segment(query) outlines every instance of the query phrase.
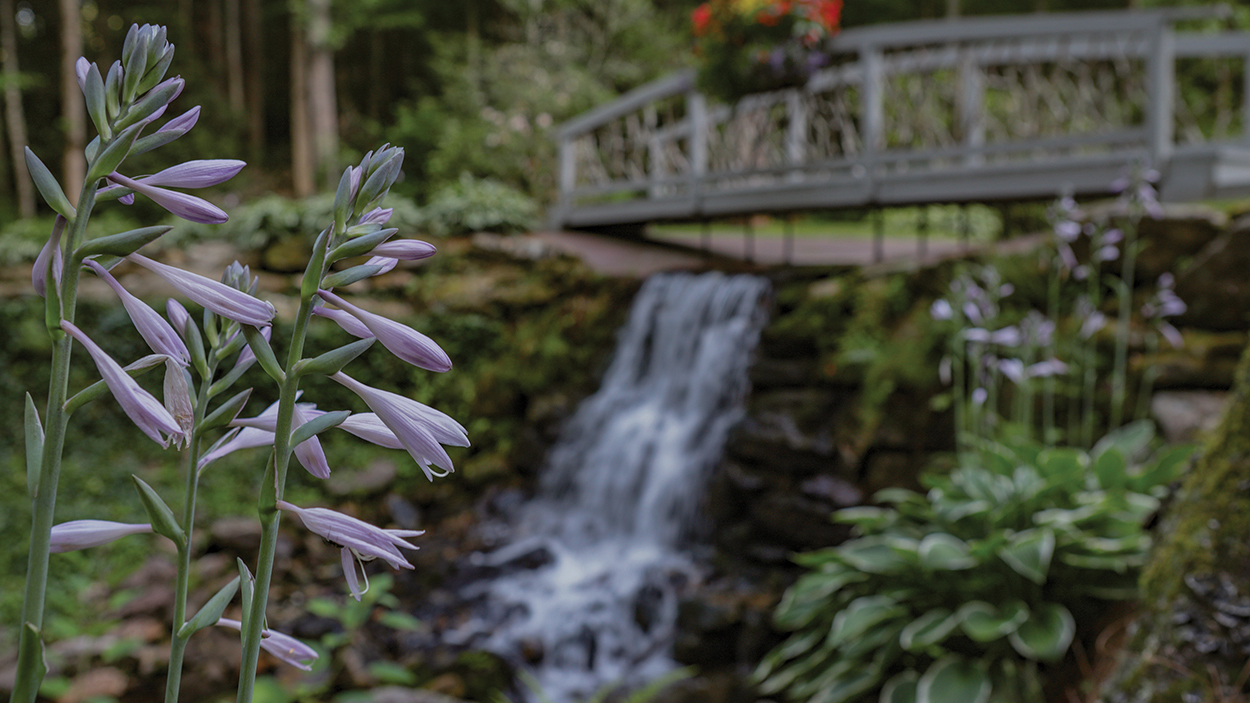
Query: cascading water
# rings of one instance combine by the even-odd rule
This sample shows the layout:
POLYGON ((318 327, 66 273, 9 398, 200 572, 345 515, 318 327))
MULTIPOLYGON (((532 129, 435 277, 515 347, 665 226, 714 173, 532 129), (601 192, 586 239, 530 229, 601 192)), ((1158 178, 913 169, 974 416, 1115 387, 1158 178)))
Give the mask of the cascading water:
POLYGON ((557 703, 580 700, 607 684, 644 682, 676 666, 667 655, 674 630, 678 589, 699 578, 699 570, 688 551, 708 473, 719 459, 728 430, 741 417, 749 360, 766 317, 767 281, 750 275, 661 274, 648 278, 638 294, 600 390, 581 405, 561 435, 544 469, 538 496, 524 507, 510 545, 478 558, 482 566, 500 569, 497 577, 480 584, 481 592, 461 594, 484 600, 480 616, 467 639, 531 670, 544 696, 557 703))

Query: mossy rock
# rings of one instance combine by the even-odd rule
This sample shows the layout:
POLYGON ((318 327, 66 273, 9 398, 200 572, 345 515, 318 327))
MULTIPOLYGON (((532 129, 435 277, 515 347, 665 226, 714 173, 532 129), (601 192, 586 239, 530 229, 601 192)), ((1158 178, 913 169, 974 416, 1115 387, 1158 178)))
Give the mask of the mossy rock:
POLYGON ((1250 656, 1250 348, 1246 351, 1237 370, 1235 386, 1223 420, 1187 473, 1157 528, 1157 544, 1141 577, 1141 613, 1130 629, 1130 637, 1116 672, 1103 687, 1101 700, 1110 703, 1158 703, 1187 700, 1243 700, 1222 697, 1250 656))

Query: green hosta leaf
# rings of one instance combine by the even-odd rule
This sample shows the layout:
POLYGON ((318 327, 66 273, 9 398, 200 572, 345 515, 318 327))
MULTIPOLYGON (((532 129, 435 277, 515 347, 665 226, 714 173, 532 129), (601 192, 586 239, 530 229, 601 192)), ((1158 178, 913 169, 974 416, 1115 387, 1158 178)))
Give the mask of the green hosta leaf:
POLYGON ((879 703, 916 703, 919 675, 913 669, 908 669, 894 675, 883 685, 879 698, 879 703))
POLYGON ((830 518, 835 522, 850 524, 857 526, 863 535, 878 533, 897 522, 898 518, 898 512, 892 509, 870 506, 857 506, 836 511, 830 518))
POLYGON ((957 537, 946 533, 931 533, 920 540, 918 547, 918 553, 921 563, 925 568, 935 570, 960 570, 969 568, 977 564, 976 559, 971 556, 968 544, 957 537))
POLYGON ((807 697, 809 703, 842 703, 853 700, 877 685, 880 680, 880 674, 876 669, 857 666, 836 676, 822 676, 816 679, 808 687, 796 687, 793 692, 797 696, 807 697))
POLYGON ((1138 420, 1110 432, 1097 442, 1090 453, 1096 462, 1104 452, 1112 448, 1117 449, 1125 458, 1140 458, 1141 454, 1145 451, 1155 434, 1154 423, 1150 420, 1138 420))
POLYGON ((916 619, 904 627, 899 636, 899 643, 905 650, 914 651, 920 650, 942 641, 959 626, 962 616, 944 608, 935 608, 916 619))
POLYGON ((800 658, 770 675, 758 685, 760 694, 770 695, 794 686, 799 682, 798 686, 810 685, 812 678, 809 674, 815 670, 821 677, 834 678, 848 671, 857 663, 839 657, 832 647, 820 647, 805 657, 800 658))
POLYGON ((983 664, 955 655, 949 655, 931 665, 917 683, 916 703, 987 703, 992 689, 991 679, 983 664))
POLYGON ((1075 630, 1074 618, 1064 606, 1056 603, 1047 603, 1029 613, 1029 618, 1007 637, 1017 652, 1031 659, 1046 661, 1055 661, 1062 657, 1067 651, 1072 641, 1075 630))
POLYGON ((900 572, 908 566, 908 562, 888 540, 882 537, 868 537, 850 541, 838 547, 840 560, 847 565, 864 572, 876 574, 887 574, 900 572))
POLYGON ((1110 446, 1100 453, 1094 463, 1094 473, 1101 488, 1108 491, 1117 492, 1123 490, 1127 483, 1127 462, 1124 454, 1116 446, 1110 446))
POLYGON ((893 598, 882 594, 857 598, 835 616, 829 634, 828 644, 838 646, 860 636, 870 629, 878 626, 883 622, 906 614, 906 610, 893 598))
POLYGON ((1099 571, 1119 573, 1123 574, 1143 565, 1145 561, 1145 554, 1083 554, 1064 552, 1060 554, 1059 559, 1062 563, 1081 568, 1099 571))
POLYGON ((1023 601, 1016 600, 1000 609, 984 601, 973 601, 966 604, 958 611, 959 623, 964 632, 972 639, 979 642, 990 642, 1006 635, 1013 631, 1029 617, 1029 610, 1023 601))
POLYGON ((994 503, 986 500, 943 500, 934 502, 933 509, 939 519, 946 523, 955 523, 967 517, 985 517, 994 509, 994 503))
POLYGON ((1039 455, 1035 465, 1041 475, 1051 487, 1063 486, 1067 484, 1078 483, 1077 478, 1084 474, 1090 458, 1081 450, 1069 447, 1057 447, 1043 450, 1039 455))
POLYGON ((1165 448, 1159 452, 1143 467, 1138 475, 1130 477, 1129 488, 1139 492, 1145 492, 1154 487, 1166 484, 1178 478, 1191 458, 1198 451, 1198 444, 1186 443, 1165 448))
POLYGON ((178 523, 172 512, 156 492, 145 482, 136 476, 132 475, 132 480, 140 497, 148 516, 154 532, 168 538, 181 548, 186 546, 186 535, 178 523))
POLYGON ((1013 570, 1037 584, 1045 583, 1055 545, 1055 535, 1049 528, 1034 528, 1014 534, 1008 544, 997 553, 1013 570))
POLYGON ((833 604, 830 600, 833 595, 849 584, 860 582, 868 578, 866 574, 842 567, 836 569, 806 574, 798 579, 786 592, 776 610, 774 621, 779 628, 790 630, 797 629, 807 624, 817 615, 828 610, 833 604))
POLYGON ((196 632, 213 625, 218 621, 238 590, 240 583, 241 577, 236 577, 222 588, 188 621, 182 624, 177 632, 177 637, 185 641, 196 632))

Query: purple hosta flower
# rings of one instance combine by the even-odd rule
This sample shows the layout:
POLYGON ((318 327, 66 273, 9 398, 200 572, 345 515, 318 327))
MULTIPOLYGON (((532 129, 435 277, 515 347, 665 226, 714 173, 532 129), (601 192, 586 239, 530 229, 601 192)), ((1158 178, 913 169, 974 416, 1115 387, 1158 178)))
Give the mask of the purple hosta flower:
MULTIPOLYGON (((376 225, 380 226, 388 223, 393 213, 393 208, 381 208, 379 207, 361 215, 358 221, 358 225, 376 225)), ((359 175, 352 176, 358 179, 359 175)))
POLYGON ((185 338, 187 327, 193 323, 187 310, 176 299, 168 298, 166 304, 166 312, 171 325, 177 333, 185 338))
POLYGON ((312 314, 332 320, 338 324, 341 328, 354 336, 361 338, 369 338, 375 335, 360 321, 345 310, 329 308, 322 305, 317 305, 312 310, 312 314))
POLYGON ((171 441, 179 443, 186 440, 182 427, 167 409, 149 393, 145 390, 115 361, 78 328, 68 321, 61 320, 61 328, 74 339, 83 345, 92 357, 104 381, 125 412, 143 433, 164 447, 168 447, 171 441))
POLYGON ((219 224, 228 221, 228 215, 218 207, 201 198, 149 184, 143 181, 131 179, 115 171, 106 177, 114 183, 146 196, 171 213, 192 222, 211 224, 219 224))
POLYGON ((271 304, 212 279, 157 262, 138 254, 130 254, 127 259, 155 273, 196 303, 225 318, 257 327, 264 327, 270 324, 276 312, 271 304))
POLYGON ((55 284, 59 286, 63 269, 63 255, 61 249, 61 236, 67 223, 66 219, 58 214, 55 219, 52 233, 37 257, 32 268, 32 285, 36 293, 43 298, 46 294, 47 276, 49 268, 49 259, 51 259, 51 269, 53 273, 55 284))
POLYGON ((165 355, 184 366, 188 365, 190 357, 189 352, 182 339, 174 329, 158 312, 129 292, 102 266, 95 261, 90 259, 83 261, 94 273, 108 284, 120 298, 127 313, 139 334, 154 352, 165 355))
POLYGON ((384 317, 364 310, 349 303, 338 296, 326 290, 319 290, 318 295, 324 300, 346 311, 364 325, 379 342, 399 358, 418 367, 437 372, 449 371, 452 365, 450 359, 440 347, 425 335, 407 326, 384 317))
POLYGON ((1078 306, 1078 316, 1084 319, 1078 333, 1082 339, 1088 339, 1106 326, 1107 320, 1106 316, 1100 311, 1088 308, 1083 316, 1078 306))
POLYGON ((164 132, 177 131, 184 133, 188 132, 197 124, 201 111, 201 107, 197 105, 183 113, 177 117, 173 118, 156 130, 157 134, 164 132))
POLYGON ((938 370, 940 381, 945 385, 949 385, 952 380, 952 369, 953 359, 948 355, 944 355, 940 361, 938 370))
POLYGON ((301 508, 283 500, 278 500, 276 505, 279 509, 295 513, 307 528, 331 544, 340 548, 345 577, 352 595, 359 601, 362 594, 369 589, 363 563, 380 557, 394 568, 414 569, 398 548, 416 550, 416 546, 409 543, 403 538, 419 536, 424 531, 382 529, 350 516, 324 508, 301 508), (365 578, 365 588, 361 590, 356 575, 357 564, 365 578))
POLYGON ((190 384, 187 378, 188 374, 183 365, 166 355, 165 367, 166 365, 163 387, 164 405, 180 426, 183 432, 181 441, 175 441, 175 445, 181 447, 189 440, 194 429, 194 404, 191 397, 190 384))
POLYGON ((1015 326, 1008 326, 991 332, 981 328, 971 328, 964 331, 965 338, 970 341, 994 344, 1006 347, 1019 347, 1022 341, 1020 330, 1015 326))
POLYGON ((97 520, 78 520, 55 525, 51 531, 50 553, 61 553, 103 545, 129 535, 154 532, 150 524, 134 524, 97 520))
POLYGON ((79 57, 75 64, 75 73, 78 84, 81 90, 85 91, 86 78, 90 70, 91 64, 85 57, 79 57))
POLYGON ((401 239, 382 243, 373 249, 369 254, 374 257, 381 257, 405 260, 419 260, 431 257, 436 253, 436 247, 424 241, 413 239, 401 239))
POLYGON ((1051 359, 1026 366, 1021 360, 1012 358, 999 360, 997 364, 998 369, 1014 383, 1018 385, 1032 378, 1060 375, 1067 372, 1067 365, 1057 359, 1051 359))
POLYGON ((394 393, 370 387, 355 380, 340 371, 330 377, 359 395, 385 426, 391 430, 405 449, 422 468, 428 479, 433 480, 435 475, 442 476, 454 470, 453 463, 441 445, 468 447, 469 443, 465 429, 447 415, 422 404, 394 393), (430 468, 431 464, 443 468, 443 472, 436 472, 430 468))
MULTIPOLYGON (((295 638, 277 631, 267 629, 262 631, 262 640, 260 646, 281 661, 304 671, 311 671, 311 665, 307 663, 319 658, 319 654, 312 648, 295 638)), ((229 628, 241 632, 242 626, 240 621, 224 618, 220 618, 215 625, 229 628)))
POLYGON ((930 309, 931 318, 935 320, 952 320, 954 312, 951 305, 946 299, 938 299, 933 302, 930 309))
POLYGON ((393 449, 403 449, 404 446, 396 435, 381 420, 375 413, 354 413, 339 424, 338 428, 376 445, 393 449))
POLYGON ((395 258, 375 256, 367 260, 365 266, 380 266, 379 270, 371 275, 378 276, 387 273, 394 269, 397 265, 399 260, 395 258))
MULTIPOLYGON (((237 419, 231 422, 231 426, 245 428, 231 443, 238 443, 227 451, 225 445, 216 451, 206 454, 205 460, 213 460, 236 449, 255 446, 265 446, 273 444, 276 428, 279 403, 275 402, 259 415, 253 418, 237 419)), ((294 447, 294 452, 301 465, 311 474, 322 479, 328 478, 330 474, 328 462, 318 438, 314 436, 294 447)), ((295 428, 322 414, 311 404, 297 404, 294 409, 293 419, 295 428)))
POLYGON ((977 387, 972 391, 970 399, 975 406, 980 406, 984 404, 988 398, 988 392, 986 388, 982 387, 977 387))

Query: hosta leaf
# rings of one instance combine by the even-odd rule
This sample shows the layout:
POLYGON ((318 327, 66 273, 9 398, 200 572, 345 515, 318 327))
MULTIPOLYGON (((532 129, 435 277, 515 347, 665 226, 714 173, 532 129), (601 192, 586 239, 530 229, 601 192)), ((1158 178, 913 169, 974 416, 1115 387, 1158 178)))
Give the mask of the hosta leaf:
POLYGON ((1131 569, 1141 566, 1145 561, 1145 553, 1131 554, 1082 554, 1065 552, 1060 554, 1060 561, 1071 566, 1093 570, 1120 573, 1126 573, 1131 569))
POLYGON ((879 703, 916 703, 919 674, 910 668, 894 675, 883 685, 879 698, 879 703))
POLYGON ((918 546, 918 553, 921 564, 927 569, 940 570, 960 570, 969 568, 976 565, 976 559, 971 556, 968 544, 954 535, 939 532, 930 534, 921 539, 918 546))
POLYGON ((899 643, 906 650, 915 651, 943 641, 952 631, 958 627, 962 617, 946 608, 936 608, 915 619, 904 627, 899 636, 899 643))
POLYGON ((1045 583, 1055 545, 1054 532, 1046 528, 1034 528, 1014 534, 1009 543, 997 553, 1013 570, 1040 585, 1045 583))
POLYGON ((1113 446, 1105 449, 1094 462, 1094 473, 1100 486, 1105 490, 1115 492, 1123 490, 1127 483, 1127 461, 1124 453, 1118 448, 1113 446))
POLYGON ((872 534, 877 533, 898 521, 898 512, 892 509, 870 506, 857 506, 836 511, 831 517, 833 521, 857 526, 863 534, 872 534))
POLYGON ((1074 618, 1064 606, 1056 603, 1047 603, 1031 612, 1027 620, 1008 636, 1010 642, 1018 653, 1033 660, 1056 661, 1065 654, 1072 641, 1075 630, 1074 618))
POLYGON ((1198 449, 1198 445, 1189 443, 1168 447, 1157 453, 1141 470, 1139 474, 1130 478, 1130 488, 1139 492, 1144 492, 1153 487, 1169 483, 1179 477, 1188 462, 1198 449))
POLYGON ((833 646, 838 646, 864 634, 869 629, 877 626, 882 622, 904 615, 906 611, 895 599, 884 595, 874 595, 857 598, 835 616, 830 631, 828 643, 833 646))
POLYGON ((1000 609, 984 601, 973 601, 965 604, 958 612, 959 624, 964 632, 972 639, 979 642, 989 642, 1005 636, 1021 625, 1029 616, 1028 606, 1018 600, 1010 603, 1000 609))
POLYGON ((816 615, 825 611, 831 605, 830 597, 847 585, 865 580, 868 575, 848 569, 839 569, 827 572, 822 571, 806 574, 796 581, 786 592, 776 610, 774 621, 778 627, 789 630, 796 629, 805 625, 816 615))
POLYGON ((1051 487, 1062 486, 1071 482, 1084 473, 1089 461, 1088 455, 1078 449, 1067 447, 1057 447, 1044 450, 1039 454, 1036 466, 1040 473, 1051 487))
POLYGON ((1106 451, 1112 448, 1117 449, 1124 457, 1129 458, 1139 457, 1148 446, 1155 434, 1153 420, 1138 420, 1110 432, 1097 442, 1089 454, 1096 460, 1106 451))
POLYGON ((933 663, 917 683, 917 703, 985 703, 989 698, 992 688, 990 677, 983 664, 954 655, 949 655, 933 663))
POLYGON ((896 573, 906 568, 908 563, 888 541, 879 537, 869 537, 850 541, 841 546, 839 556, 842 562, 858 570, 875 574, 885 574, 896 573))
POLYGON ((854 699, 876 686, 880 679, 880 673, 874 669, 858 667, 855 671, 849 672, 829 681, 823 681, 818 691, 809 699, 809 703, 843 703, 854 699))

